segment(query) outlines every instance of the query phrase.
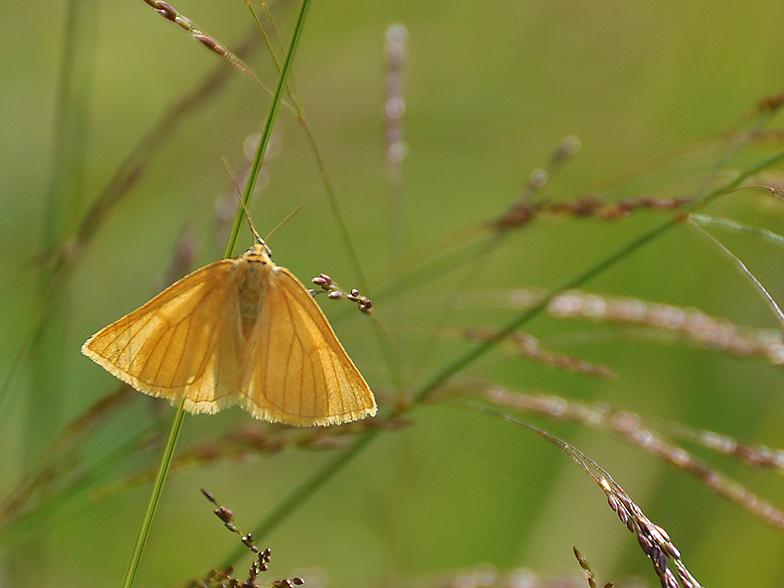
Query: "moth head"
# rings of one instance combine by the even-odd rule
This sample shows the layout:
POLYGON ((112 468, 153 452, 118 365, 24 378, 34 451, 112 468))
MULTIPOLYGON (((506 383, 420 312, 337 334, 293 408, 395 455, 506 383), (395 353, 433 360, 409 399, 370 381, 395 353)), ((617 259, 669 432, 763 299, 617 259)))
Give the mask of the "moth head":
POLYGON ((255 234, 256 243, 254 244, 254 248, 263 250, 267 257, 272 257, 272 252, 270 248, 266 242, 262 238, 255 234))

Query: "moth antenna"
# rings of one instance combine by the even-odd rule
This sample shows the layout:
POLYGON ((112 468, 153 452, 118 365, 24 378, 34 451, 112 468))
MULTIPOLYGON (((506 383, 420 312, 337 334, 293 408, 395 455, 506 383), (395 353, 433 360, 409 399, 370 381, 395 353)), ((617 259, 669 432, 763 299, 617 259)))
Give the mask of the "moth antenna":
POLYGON ((306 198, 282 221, 267 235, 266 240, 268 240, 281 228, 296 214, 307 204, 314 194, 317 188, 320 186, 324 179, 324 174, 322 174, 315 186, 312 189, 306 198))
POLYGON ((247 208, 242 200, 240 200, 242 204, 250 229, 254 236, 258 244, 262 245, 268 249, 267 245, 265 240, 261 238, 254 226, 247 208))
POLYGON ((224 156, 222 159, 226 167, 238 197, 239 202, 243 209, 251 231, 259 244, 266 246, 265 240, 260 237, 253 224, 247 207, 243 199, 239 185, 228 161, 224 156))

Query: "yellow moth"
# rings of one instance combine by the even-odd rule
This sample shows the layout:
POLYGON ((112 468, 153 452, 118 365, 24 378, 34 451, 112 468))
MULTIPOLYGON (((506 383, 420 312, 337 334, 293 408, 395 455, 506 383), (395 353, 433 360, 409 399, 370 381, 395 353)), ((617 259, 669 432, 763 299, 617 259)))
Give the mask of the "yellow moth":
POLYGON ((184 409, 192 413, 213 413, 236 403, 256 418, 300 426, 331 425, 357 420, 376 413, 377 407, 370 388, 338 340, 321 309, 300 281, 288 269, 273 264, 267 244, 257 236, 257 243, 240 257, 220 260, 191 273, 136 310, 96 333, 82 345, 82 352, 112 374, 145 394, 169 399, 174 405, 184 397, 184 409))

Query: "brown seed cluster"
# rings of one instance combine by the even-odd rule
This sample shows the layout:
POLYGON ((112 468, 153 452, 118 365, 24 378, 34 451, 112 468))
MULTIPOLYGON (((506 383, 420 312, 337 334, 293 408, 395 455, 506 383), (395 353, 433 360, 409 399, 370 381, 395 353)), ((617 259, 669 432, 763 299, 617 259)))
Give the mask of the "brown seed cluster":
POLYGON ((701 586, 681 561, 681 555, 679 551, 671 541, 665 530, 651 522, 640 509, 618 485, 608 478, 600 478, 599 482, 607 497, 608 503, 629 531, 635 533, 642 550, 651 561, 655 571, 660 580, 662 588, 697 588, 701 586), (670 564, 675 568, 675 572, 670 568, 670 564))
POLYGON ((621 298, 602 296, 575 291, 567 291, 553 299, 548 306, 548 313, 560 318, 585 318, 597 321, 607 321, 648 326, 672 331, 697 345, 743 357, 762 356, 775 365, 784 364, 784 342, 781 332, 770 329, 754 329, 737 326, 726 320, 712 317, 697 309, 680 307, 632 298, 621 298))
MULTIPOLYGON (((190 587, 195 588, 259 588, 256 579, 261 572, 267 571, 269 562, 271 558, 271 549, 267 548, 263 550, 257 547, 251 533, 243 534, 235 525, 232 511, 220 505, 208 491, 201 489, 202 494, 217 507, 213 512, 224 524, 228 530, 239 535, 243 544, 258 556, 250 566, 247 579, 243 581, 233 577, 233 568, 222 571, 212 570, 201 580, 191 582, 190 587)), ((269 586, 276 588, 292 588, 303 585, 304 581, 299 576, 291 579, 274 580, 269 586)))
POLYGON ((190 20, 179 12, 171 5, 165 2, 158 0, 144 0, 148 5, 155 9, 158 14, 179 26, 211 51, 226 59, 234 66, 248 74, 253 75, 249 69, 237 56, 232 53, 222 44, 202 30, 190 20))
MULTIPOLYGON (((530 359, 546 366, 582 374, 594 376, 610 380, 616 376, 615 372, 609 367, 605 365, 591 362, 571 355, 554 353, 542 348, 536 338, 529 334, 516 332, 508 336, 509 341, 513 344, 516 354, 522 357, 530 359)), ((486 341, 495 336, 495 332, 490 330, 471 329, 464 332, 466 338, 486 341)))
POLYGON ((591 217, 603 220, 615 220, 624 218, 641 209, 656 210, 674 210, 690 205, 695 201, 692 197, 662 198, 650 196, 626 199, 615 202, 606 201, 597 195, 587 195, 572 200, 560 202, 539 201, 534 203, 527 202, 520 202, 514 205, 498 218, 490 223, 491 228, 498 231, 503 231, 520 227, 540 216, 545 214, 583 218, 591 217))
MULTIPOLYGON (((320 287, 322 292, 327 292, 330 299, 340 299, 345 298, 357 304, 360 311, 365 313, 369 313, 372 307, 372 301, 365 296, 361 295, 358 289, 354 288, 347 293, 339 288, 334 282, 330 276, 323 273, 312 279, 312 283, 320 287)), ((320 292, 311 290, 311 294, 315 295, 320 292)))

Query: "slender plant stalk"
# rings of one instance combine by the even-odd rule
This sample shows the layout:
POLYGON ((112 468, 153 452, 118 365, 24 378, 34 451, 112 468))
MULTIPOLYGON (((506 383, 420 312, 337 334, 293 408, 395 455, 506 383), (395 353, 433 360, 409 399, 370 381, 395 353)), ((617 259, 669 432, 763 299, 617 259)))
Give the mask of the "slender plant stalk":
MULTIPOLYGON (((244 211, 250 201, 269 141, 275 120, 286 85, 286 80, 291 70, 294 56, 304 28, 305 19, 311 0, 303 0, 287 55, 282 68, 248 178, 244 189, 243 198, 245 206, 238 209, 225 251, 225 257, 232 256, 242 223, 244 211)), ((184 396, 174 417, 170 432, 141 526, 123 582, 122 588, 131 588, 139 565, 146 541, 148 537, 166 478, 172 462, 176 446, 185 416, 184 396)))
POLYGON ((690 219, 690 224, 723 253, 736 267, 741 273, 752 285, 776 317, 780 325, 784 328, 784 313, 775 300, 764 286, 754 275, 738 256, 737 256, 725 245, 718 239, 690 219))
POLYGON ((769 230, 758 227, 748 225, 727 219, 718 217, 714 217, 707 215, 691 214, 690 221, 702 227, 706 226, 719 228, 732 233, 738 234, 749 235, 780 247, 784 246, 784 236, 769 230))
POLYGON ((175 414, 158 470, 139 531, 123 582, 122 587, 128 588, 132 586, 145 545, 148 538, 163 488, 173 457, 185 416, 184 406, 185 398, 184 396, 175 414))

